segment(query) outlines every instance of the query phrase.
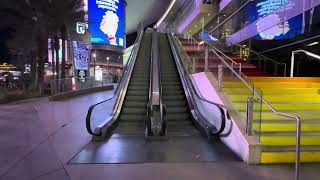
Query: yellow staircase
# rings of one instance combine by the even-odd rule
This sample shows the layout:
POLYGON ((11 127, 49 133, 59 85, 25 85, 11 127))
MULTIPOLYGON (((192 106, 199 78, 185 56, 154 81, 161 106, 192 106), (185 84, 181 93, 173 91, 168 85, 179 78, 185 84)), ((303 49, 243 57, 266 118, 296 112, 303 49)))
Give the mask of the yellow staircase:
MULTIPOLYGON (((298 116, 302 119, 301 156, 301 162, 320 162, 320 78, 292 78, 270 77, 249 77, 250 80, 261 94, 263 98, 279 111, 298 116)), ((258 101, 255 101, 254 106, 254 122, 253 127, 255 132, 260 135, 260 141, 263 146, 260 158, 260 163, 292 163, 295 159, 296 122, 294 120, 274 114, 267 106, 258 101)), ((246 117, 246 102, 248 97, 252 94, 243 84, 243 83, 230 78, 226 80, 223 85, 224 91, 232 102, 234 106, 239 112, 241 116, 246 117)))

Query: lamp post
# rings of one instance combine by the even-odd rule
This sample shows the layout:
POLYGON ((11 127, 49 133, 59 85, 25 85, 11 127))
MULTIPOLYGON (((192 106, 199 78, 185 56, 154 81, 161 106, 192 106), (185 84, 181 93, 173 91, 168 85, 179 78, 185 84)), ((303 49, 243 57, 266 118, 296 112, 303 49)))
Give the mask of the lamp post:
POLYGON ((107 59, 107 78, 109 78, 110 72, 109 61, 109 57, 105 58, 107 59))
POLYGON ((304 50, 301 49, 301 50, 292 51, 291 60, 291 66, 290 73, 290 77, 293 77, 294 75, 294 71, 295 57, 294 57, 296 53, 301 53, 301 52, 306 54, 307 55, 317 59, 320 60, 320 56, 311 52, 304 50))
POLYGON ((96 73, 96 50, 93 54, 94 62, 94 63, 93 67, 94 65, 93 70, 94 71, 93 74, 94 79, 95 81, 96 73))

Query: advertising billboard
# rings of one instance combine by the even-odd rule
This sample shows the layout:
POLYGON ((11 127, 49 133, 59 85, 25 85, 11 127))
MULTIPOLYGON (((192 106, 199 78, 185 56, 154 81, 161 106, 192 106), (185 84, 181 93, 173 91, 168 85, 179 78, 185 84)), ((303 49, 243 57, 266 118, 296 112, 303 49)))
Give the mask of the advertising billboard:
POLYGON ((304 29, 303 24, 303 18, 302 14, 294 17, 286 21, 284 20, 284 16, 286 12, 290 12, 290 10, 297 9, 295 1, 291 0, 259 0, 251 3, 247 6, 246 15, 247 19, 249 23, 254 23, 258 34, 255 39, 262 40, 274 40, 287 39, 292 38, 302 33, 304 29))
POLYGON ((125 5, 123 0, 88 0, 88 11, 89 29, 91 32, 91 44, 100 44, 117 46, 125 49, 125 5))

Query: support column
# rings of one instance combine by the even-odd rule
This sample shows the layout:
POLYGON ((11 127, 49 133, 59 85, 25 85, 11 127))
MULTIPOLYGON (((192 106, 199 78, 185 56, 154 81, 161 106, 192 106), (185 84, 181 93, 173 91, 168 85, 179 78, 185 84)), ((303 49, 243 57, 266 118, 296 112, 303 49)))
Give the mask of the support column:
POLYGON ((208 72, 209 70, 209 68, 208 65, 209 67, 208 62, 208 53, 209 55, 208 50, 207 48, 205 51, 205 70, 203 71, 208 72))

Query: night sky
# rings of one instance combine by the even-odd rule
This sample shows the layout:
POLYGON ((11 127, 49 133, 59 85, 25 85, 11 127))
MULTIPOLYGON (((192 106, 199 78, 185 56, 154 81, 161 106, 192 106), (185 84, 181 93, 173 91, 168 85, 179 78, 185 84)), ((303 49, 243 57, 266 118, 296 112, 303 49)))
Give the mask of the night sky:
POLYGON ((8 50, 6 46, 6 42, 11 38, 10 35, 10 29, 4 29, 0 30, 0 63, 2 63, 8 60, 10 57, 8 50))

